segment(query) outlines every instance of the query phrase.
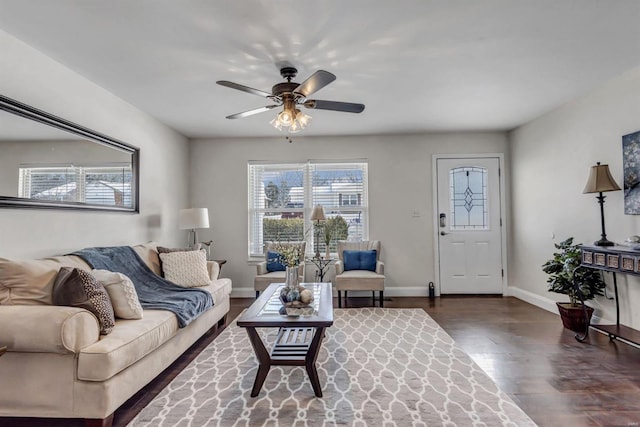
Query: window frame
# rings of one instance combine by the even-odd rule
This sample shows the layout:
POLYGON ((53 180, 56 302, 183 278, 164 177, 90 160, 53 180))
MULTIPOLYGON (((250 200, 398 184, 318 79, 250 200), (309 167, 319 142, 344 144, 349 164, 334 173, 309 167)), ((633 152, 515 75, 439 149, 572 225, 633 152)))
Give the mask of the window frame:
POLYGON ((133 209, 135 205, 133 186, 134 170, 131 164, 127 163, 111 163, 98 165, 88 164, 84 165, 52 164, 23 164, 19 166, 18 197, 49 202, 81 203, 96 207, 103 207, 106 209, 133 209), (123 171, 130 175, 129 188, 129 194, 125 196, 123 191, 123 200, 129 200, 130 205, 118 204, 94 203, 87 203, 87 192, 88 184, 87 179, 89 175, 100 173, 104 174, 109 173, 109 169, 116 171, 123 171), (52 174, 59 170, 61 174, 73 176, 73 183, 75 183, 75 200, 40 199, 33 198, 31 194, 34 182, 33 175, 44 174, 52 174))
MULTIPOLYGON (((335 205, 325 208, 325 214, 327 218, 339 215, 343 213, 352 214, 359 211, 357 223, 361 228, 358 232, 358 240, 368 240, 369 232, 368 183, 368 161, 364 159, 340 160, 317 160, 313 159, 302 162, 281 162, 249 161, 247 169, 248 175, 248 240, 247 244, 249 261, 264 261, 264 245, 262 228, 258 225, 256 215, 269 212, 276 213, 289 213, 293 215, 302 215, 303 221, 303 239, 306 243, 306 256, 312 256, 315 252, 315 243, 316 235, 313 223, 310 219, 314 206, 318 203, 314 199, 313 173, 324 168, 332 168, 339 169, 341 165, 360 171, 362 175, 362 193, 356 196, 361 205, 341 205, 338 198, 342 191, 335 191, 336 200, 335 205), (260 179, 258 175, 265 172, 255 172, 257 167, 272 168, 276 169, 280 168, 284 171, 293 171, 300 167, 303 173, 302 192, 303 206, 290 208, 275 207, 269 208, 255 205, 260 203, 256 188, 260 179), (262 248, 258 253, 257 247, 262 248)), ((324 250, 324 243, 320 237, 320 244, 324 250)), ((338 255, 334 251, 332 255, 338 255)))

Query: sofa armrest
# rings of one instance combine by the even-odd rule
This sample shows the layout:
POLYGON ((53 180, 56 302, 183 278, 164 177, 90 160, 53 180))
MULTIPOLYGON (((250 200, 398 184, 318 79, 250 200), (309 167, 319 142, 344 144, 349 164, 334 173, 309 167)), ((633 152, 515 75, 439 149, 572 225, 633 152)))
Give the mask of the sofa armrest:
POLYGON ((219 278, 220 270, 220 266, 218 262, 214 261, 207 261, 207 267, 210 279, 212 280, 216 280, 219 278))
POLYGON ((256 264, 257 270, 257 275, 261 275, 266 274, 268 273, 267 268, 267 262, 265 261, 259 262, 261 263, 256 264))
POLYGON ((381 261, 377 261, 376 264, 376 274, 383 275, 384 275, 384 263, 381 261))
POLYGON ((336 275, 342 274, 344 271, 344 266, 343 261, 339 260, 337 261, 336 261, 334 265, 335 267, 335 271, 336 275))
POLYGON ((23 352, 54 353, 74 353, 78 352, 83 348, 100 340, 98 321, 94 315, 85 309, 61 306, 44 306, 2 305, 0 309, 0 346, 7 346, 8 351, 23 352))

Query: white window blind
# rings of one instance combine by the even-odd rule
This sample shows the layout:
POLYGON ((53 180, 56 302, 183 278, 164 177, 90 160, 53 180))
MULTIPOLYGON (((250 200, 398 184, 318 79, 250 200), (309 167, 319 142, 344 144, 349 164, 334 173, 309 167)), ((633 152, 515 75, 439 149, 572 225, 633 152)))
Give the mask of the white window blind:
POLYGON ((132 177, 131 165, 95 166, 53 166, 19 167, 19 184, 18 193, 19 197, 50 201, 68 201, 110 206, 132 207, 131 183, 132 177))
POLYGON ((331 237, 330 250, 335 253, 336 240, 366 240, 368 236, 368 227, 367 166, 366 162, 326 162, 310 161, 306 163, 274 164, 265 164, 250 162, 248 166, 249 226, 249 257, 262 257, 265 243, 271 241, 307 241, 307 254, 315 253, 316 236, 321 251, 325 252, 325 239, 323 233, 316 233, 310 220, 311 211, 315 205, 323 205, 327 219, 323 224, 330 224, 335 231, 331 237))
MULTIPOLYGON (((336 245, 337 240, 366 240, 368 227, 368 190, 367 163, 310 163, 309 166, 312 179, 312 206, 321 205, 324 209, 327 222, 332 226, 333 232, 329 243, 331 252, 337 252, 336 245)), ((322 232, 318 244, 320 252, 326 251, 326 241, 322 232)))

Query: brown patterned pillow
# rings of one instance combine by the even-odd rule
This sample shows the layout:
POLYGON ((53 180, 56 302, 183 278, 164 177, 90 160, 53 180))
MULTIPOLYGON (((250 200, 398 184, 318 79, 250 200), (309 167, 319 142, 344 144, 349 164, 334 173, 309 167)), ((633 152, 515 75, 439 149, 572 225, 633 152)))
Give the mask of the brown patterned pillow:
POLYGON ((69 306, 83 308, 91 312, 97 317, 100 327, 100 334, 105 335, 110 333, 115 325, 114 311, 108 294, 103 285, 98 282, 90 273, 78 268, 61 267, 57 275, 53 287, 53 304, 61 306, 69 306))

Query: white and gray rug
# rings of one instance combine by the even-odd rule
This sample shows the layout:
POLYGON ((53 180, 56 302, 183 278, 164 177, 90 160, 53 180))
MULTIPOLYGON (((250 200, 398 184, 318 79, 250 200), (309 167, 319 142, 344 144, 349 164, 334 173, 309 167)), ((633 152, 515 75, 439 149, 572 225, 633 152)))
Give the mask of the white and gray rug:
MULTIPOLYGON (((327 329, 317 363, 323 394, 322 398, 315 397, 304 367, 273 367, 258 397, 251 399, 250 394, 257 368, 257 362, 245 330, 232 323, 131 422, 129 426, 359 426, 535 426, 534 422, 504 393, 491 380, 436 322, 420 309, 359 308, 355 309, 336 309, 334 326, 327 329)), ((275 330, 264 330, 267 341, 275 339, 275 330)))

